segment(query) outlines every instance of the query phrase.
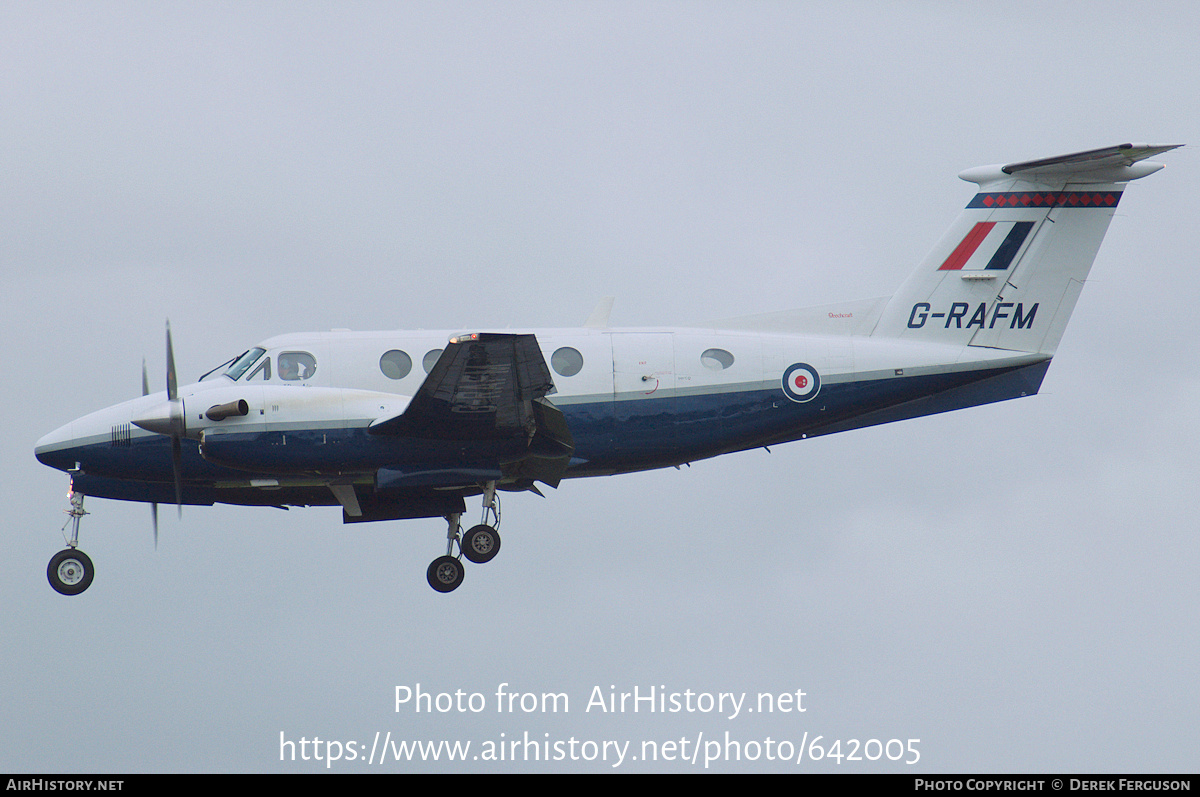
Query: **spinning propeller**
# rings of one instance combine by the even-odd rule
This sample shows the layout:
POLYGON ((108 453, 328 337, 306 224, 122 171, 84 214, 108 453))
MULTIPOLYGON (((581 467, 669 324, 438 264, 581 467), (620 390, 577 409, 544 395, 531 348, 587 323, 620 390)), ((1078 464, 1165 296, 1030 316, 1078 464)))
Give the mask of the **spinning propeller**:
MULTIPOLYGON (((133 419, 132 423, 143 429, 170 437, 175 494, 178 516, 182 517, 182 485, 181 440, 185 433, 184 402, 178 396, 176 371, 169 319, 166 323, 167 401, 152 408, 140 417, 133 419)), ((158 524, 157 503, 152 503, 152 518, 156 548, 158 539, 158 524)), ((142 381, 143 396, 149 395, 149 385, 145 362, 143 358, 142 381)))

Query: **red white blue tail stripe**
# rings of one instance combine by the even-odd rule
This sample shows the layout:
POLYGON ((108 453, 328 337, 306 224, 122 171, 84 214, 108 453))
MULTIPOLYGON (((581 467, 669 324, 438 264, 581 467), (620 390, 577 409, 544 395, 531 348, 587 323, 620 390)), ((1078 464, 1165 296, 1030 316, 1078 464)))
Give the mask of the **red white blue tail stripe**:
POLYGON ((942 271, 955 270, 1007 270, 1035 224, 1030 221, 1012 222, 979 222, 971 229, 938 269, 942 271))

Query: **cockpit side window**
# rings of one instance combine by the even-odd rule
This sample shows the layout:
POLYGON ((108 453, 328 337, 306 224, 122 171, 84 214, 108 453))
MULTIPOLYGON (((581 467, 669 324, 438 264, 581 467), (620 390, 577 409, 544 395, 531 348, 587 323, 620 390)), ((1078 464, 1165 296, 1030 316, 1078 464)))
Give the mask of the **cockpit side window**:
POLYGON ((306 352, 286 351, 278 355, 278 366, 279 378, 285 381, 295 381, 306 380, 312 377, 316 369, 316 361, 314 356, 306 352))
POLYGON ((264 380, 271 380, 271 357, 264 357, 261 362, 246 378, 247 382, 259 377, 264 380))
POLYGON ((225 375, 232 380, 236 381, 265 353, 265 349, 255 347, 246 352, 240 357, 226 370, 225 375))

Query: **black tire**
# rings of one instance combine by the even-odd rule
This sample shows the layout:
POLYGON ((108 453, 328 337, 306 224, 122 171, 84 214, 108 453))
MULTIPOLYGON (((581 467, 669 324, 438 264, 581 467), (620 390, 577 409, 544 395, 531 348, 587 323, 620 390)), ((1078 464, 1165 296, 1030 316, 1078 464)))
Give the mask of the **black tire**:
POLYGON ((434 560, 427 570, 427 580, 431 587, 438 592, 447 593, 453 591, 462 583, 464 575, 464 568, 460 560, 451 556, 443 556, 434 560))
POLYGON ((462 553, 469 561, 479 564, 491 561, 499 551, 501 543, 497 530, 490 526, 481 524, 473 527, 464 535, 462 542, 462 553))
POLYGON ((54 555, 49 562, 47 569, 47 578, 53 589, 64 595, 77 595, 86 590, 92 582, 94 575, 94 567, 89 557, 80 550, 69 548, 54 555))

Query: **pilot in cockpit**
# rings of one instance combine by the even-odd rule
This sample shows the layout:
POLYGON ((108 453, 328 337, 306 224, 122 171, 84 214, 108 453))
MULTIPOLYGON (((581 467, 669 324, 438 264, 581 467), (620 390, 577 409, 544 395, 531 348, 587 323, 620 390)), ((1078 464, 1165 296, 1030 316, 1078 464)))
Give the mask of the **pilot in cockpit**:
POLYGON ((294 381, 300 379, 299 368, 298 362, 292 357, 285 354, 278 357, 278 370, 281 379, 287 381, 294 381))
POLYGON ((278 357, 278 367, 280 379, 287 381, 297 381, 309 379, 315 370, 315 361, 310 354, 302 352, 283 352, 278 357))

